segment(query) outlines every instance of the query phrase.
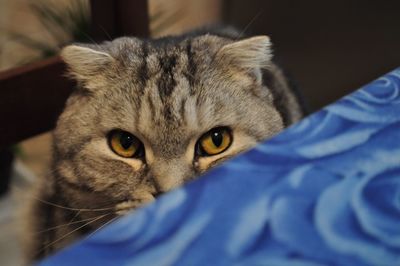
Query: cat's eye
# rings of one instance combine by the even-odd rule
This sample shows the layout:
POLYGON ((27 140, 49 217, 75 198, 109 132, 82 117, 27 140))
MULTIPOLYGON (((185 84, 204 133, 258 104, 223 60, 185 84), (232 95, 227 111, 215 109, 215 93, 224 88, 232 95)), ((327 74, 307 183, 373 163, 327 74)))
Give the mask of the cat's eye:
POLYGON ((197 154, 201 156, 210 156, 219 154, 223 152, 228 149, 232 142, 232 137, 231 130, 227 127, 218 127, 212 129, 204 134, 199 140, 197 144, 197 154))
POLYGON ((142 157, 144 152, 144 148, 142 142, 132 134, 128 132, 120 130, 114 130, 109 133, 108 137, 108 141, 109 145, 113 152, 122 157, 129 158, 138 157, 142 157))

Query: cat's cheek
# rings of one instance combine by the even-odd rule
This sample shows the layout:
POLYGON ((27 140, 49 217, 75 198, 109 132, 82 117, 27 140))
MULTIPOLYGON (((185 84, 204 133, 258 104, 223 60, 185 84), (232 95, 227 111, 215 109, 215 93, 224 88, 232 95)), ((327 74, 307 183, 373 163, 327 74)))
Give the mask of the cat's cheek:
POLYGON ((57 165, 56 166, 56 170, 59 174, 61 176, 71 183, 75 183, 79 182, 79 180, 75 173, 73 164, 69 161, 59 161, 57 165))
POLYGON ((129 165, 129 166, 133 169, 131 170, 136 172, 142 170, 145 166, 143 162, 143 161, 137 159, 133 159, 117 158, 120 160, 129 165))

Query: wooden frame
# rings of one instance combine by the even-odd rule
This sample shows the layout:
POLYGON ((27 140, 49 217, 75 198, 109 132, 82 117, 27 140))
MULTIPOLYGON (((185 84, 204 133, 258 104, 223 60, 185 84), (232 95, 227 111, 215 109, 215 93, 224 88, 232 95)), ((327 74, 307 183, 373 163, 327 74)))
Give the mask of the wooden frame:
POLYGON ((49 130, 54 127, 54 122, 61 111, 65 101, 74 86, 73 82, 63 76, 65 68, 59 57, 55 57, 0 73, 0 139, 0 149, 32 136, 49 130))
MULTIPOLYGON (((73 82, 64 76, 65 66, 58 56, 0 73, 0 150, 8 146, 35 135, 52 129, 58 116, 74 86, 73 82)), ((101 0, 90 0, 92 17, 91 36, 94 41, 102 41, 125 35, 147 37, 149 32, 148 4, 146 0, 101 0)))
POLYGON ((149 37, 149 23, 148 4, 146 0, 135 1, 129 0, 91 0, 91 10, 92 18, 91 37, 96 41, 109 40, 121 36, 128 36, 149 37))

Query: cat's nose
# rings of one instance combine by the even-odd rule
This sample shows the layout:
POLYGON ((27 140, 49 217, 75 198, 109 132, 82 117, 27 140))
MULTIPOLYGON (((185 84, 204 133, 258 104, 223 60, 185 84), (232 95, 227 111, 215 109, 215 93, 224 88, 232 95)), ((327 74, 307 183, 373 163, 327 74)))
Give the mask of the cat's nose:
POLYGON ((176 159, 165 161, 158 161, 153 163, 151 168, 152 180, 159 194, 166 192, 178 187, 184 183, 188 176, 189 168, 186 163, 182 160, 176 159))

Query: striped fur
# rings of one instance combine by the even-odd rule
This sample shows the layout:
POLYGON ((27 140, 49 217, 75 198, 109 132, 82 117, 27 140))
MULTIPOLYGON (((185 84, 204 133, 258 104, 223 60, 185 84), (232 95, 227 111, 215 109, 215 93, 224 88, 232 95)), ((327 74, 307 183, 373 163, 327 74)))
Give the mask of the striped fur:
POLYGON ((38 259, 64 246, 80 236, 100 226, 112 218, 153 200, 159 194, 170 190, 194 178, 208 169, 272 136, 303 116, 297 97, 293 94, 280 70, 271 60, 270 40, 265 36, 242 39, 235 34, 192 33, 185 35, 154 40, 145 40, 124 37, 98 45, 77 45, 66 47, 61 54, 70 69, 70 75, 77 80, 79 87, 69 99, 54 132, 54 153, 51 174, 39 184, 36 193, 38 198, 73 209, 68 210, 37 201, 31 209, 30 223, 33 231, 39 231, 72 221, 86 220, 101 214, 108 215, 80 229, 84 223, 77 223, 55 230, 43 232, 29 246, 30 259, 38 259), (215 156, 205 157, 195 156, 195 144, 202 134, 217 126, 231 127, 233 134, 233 143, 224 153, 215 156), (132 133, 144 143, 146 156, 144 160, 120 157, 112 152, 108 146, 106 136, 112 129, 121 129, 132 133), (77 211, 74 209, 91 209, 95 208, 112 208, 108 211, 77 211), (58 241, 62 237, 75 229, 77 231, 58 241))

